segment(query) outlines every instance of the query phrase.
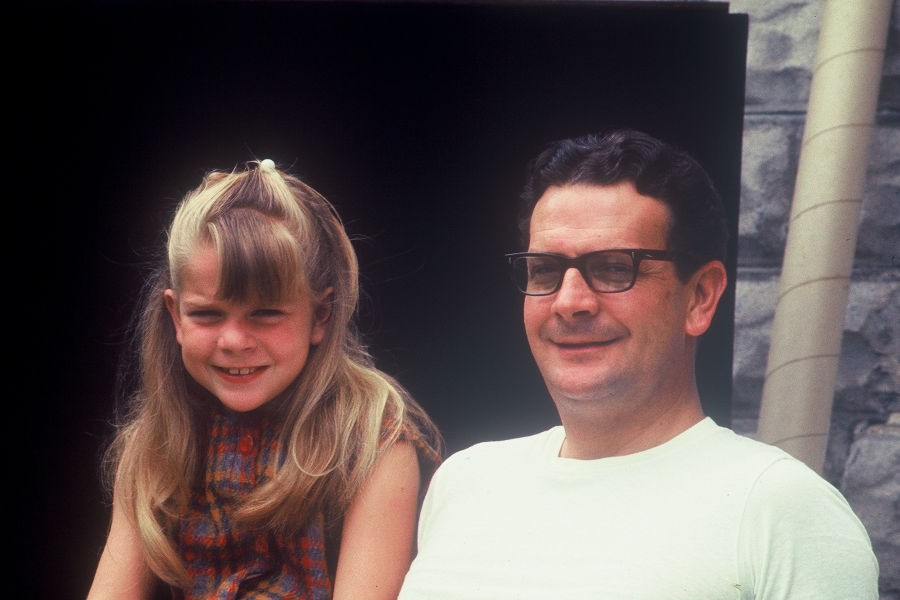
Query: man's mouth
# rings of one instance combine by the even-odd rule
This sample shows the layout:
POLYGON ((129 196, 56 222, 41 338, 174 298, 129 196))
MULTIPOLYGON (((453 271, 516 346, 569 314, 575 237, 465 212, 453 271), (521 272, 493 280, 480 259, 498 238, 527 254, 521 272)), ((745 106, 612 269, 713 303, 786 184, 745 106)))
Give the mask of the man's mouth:
POLYGON ((557 346, 564 349, 600 348, 609 345, 615 340, 605 340, 603 341, 595 341, 573 342, 565 342, 561 341, 555 343, 557 346))

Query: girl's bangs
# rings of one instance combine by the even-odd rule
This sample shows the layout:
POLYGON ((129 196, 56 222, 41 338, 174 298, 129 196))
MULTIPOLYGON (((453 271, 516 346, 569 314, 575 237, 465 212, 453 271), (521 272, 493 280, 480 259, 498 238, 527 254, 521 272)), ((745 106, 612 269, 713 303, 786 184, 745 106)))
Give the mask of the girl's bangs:
POLYGON ((224 217, 222 227, 215 227, 214 240, 220 259, 219 295, 223 298, 239 302, 254 299, 266 302, 278 302, 295 297, 305 289, 305 272, 300 260, 300 251, 292 235, 281 222, 249 210, 254 216, 230 214, 224 217))

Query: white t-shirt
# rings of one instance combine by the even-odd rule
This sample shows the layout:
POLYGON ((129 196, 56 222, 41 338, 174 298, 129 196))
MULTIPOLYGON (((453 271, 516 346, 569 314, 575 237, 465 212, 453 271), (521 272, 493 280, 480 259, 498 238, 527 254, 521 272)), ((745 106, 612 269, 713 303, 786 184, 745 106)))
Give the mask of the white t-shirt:
POLYGON ((405 580, 398 600, 600 599, 605 600, 838 600, 877 599, 878 566, 866 530, 838 490, 801 462, 778 448, 738 435, 707 418, 669 442, 636 454, 595 460, 566 459, 558 456, 565 434, 561 425, 529 437, 477 444, 448 458, 438 469, 427 492, 419 524, 418 553, 405 580))

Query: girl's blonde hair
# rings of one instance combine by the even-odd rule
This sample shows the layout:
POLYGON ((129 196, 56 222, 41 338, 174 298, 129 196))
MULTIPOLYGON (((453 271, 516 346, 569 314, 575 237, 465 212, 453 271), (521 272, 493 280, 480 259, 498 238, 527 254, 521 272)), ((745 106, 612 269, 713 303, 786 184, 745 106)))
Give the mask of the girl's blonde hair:
POLYGON ((168 531, 184 510, 205 463, 206 414, 183 364, 173 325, 164 304, 163 291, 168 288, 178 289, 180 273, 200 244, 210 244, 218 254, 220 269, 218 294, 226 300, 274 302, 303 292, 313 299, 323 299, 316 308, 329 318, 324 340, 311 350, 303 371, 276 401, 280 424, 279 453, 283 458, 273 477, 249 494, 235 516, 243 522, 283 533, 296 533, 320 510, 333 517, 342 515, 369 473, 380 452, 404 435, 425 443, 427 451, 438 458, 444 453, 440 433, 423 409, 394 379, 377 369, 359 337, 355 323, 359 293, 357 256, 333 206, 310 186, 266 161, 251 161, 244 170, 208 172, 200 186, 185 195, 167 232, 167 259, 148 281, 134 332, 134 354, 140 369, 105 459, 105 476, 117 504, 131 520, 139 533, 149 567, 164 581, 177 586, 185 584, 186 571, 168 531))

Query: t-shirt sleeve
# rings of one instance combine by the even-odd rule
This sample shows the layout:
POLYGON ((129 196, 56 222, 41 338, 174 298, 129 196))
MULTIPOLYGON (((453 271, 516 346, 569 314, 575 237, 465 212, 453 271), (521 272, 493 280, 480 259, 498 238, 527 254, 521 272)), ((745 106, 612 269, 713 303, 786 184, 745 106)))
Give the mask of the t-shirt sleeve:
POLYGON ((756 600, 878 600, 878 565, 867 531, 842 494, 833 486, 802 462, 792 458, 784 458, 773 463, 760 474, 749 495, 740 530, 739 564, 750 572, 740 574, 743 581, 752 581, 756 600))

